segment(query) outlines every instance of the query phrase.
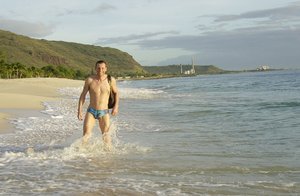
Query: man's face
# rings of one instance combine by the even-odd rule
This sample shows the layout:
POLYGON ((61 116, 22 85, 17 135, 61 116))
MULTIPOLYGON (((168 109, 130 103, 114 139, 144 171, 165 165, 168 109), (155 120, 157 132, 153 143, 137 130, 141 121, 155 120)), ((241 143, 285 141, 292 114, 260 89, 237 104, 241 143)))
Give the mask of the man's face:
POLYGON ((97 74, 102 75, 106 73, 107 69, 107 68, 105 63, 99 63, 101 64, 97 64, 96 69, 97 74))

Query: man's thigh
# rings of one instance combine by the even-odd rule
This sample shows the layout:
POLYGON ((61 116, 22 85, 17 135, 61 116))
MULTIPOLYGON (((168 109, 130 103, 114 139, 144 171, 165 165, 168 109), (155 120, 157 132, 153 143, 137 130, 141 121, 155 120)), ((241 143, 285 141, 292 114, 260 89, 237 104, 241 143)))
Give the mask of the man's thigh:
POLYGON ((87 131, 91 131, 93 127, 95 122, 95 118, 94 117, 91 113, 87 112, 85 118, 84 122, 84 126, 85 132, 87 131))
POLYGON ((109 128, 110 124, 110 118, 109 114, 107 114, 105 115, 99 119, 99 125, 102 132, 103 134, 103 132, 107 132, 109 128))

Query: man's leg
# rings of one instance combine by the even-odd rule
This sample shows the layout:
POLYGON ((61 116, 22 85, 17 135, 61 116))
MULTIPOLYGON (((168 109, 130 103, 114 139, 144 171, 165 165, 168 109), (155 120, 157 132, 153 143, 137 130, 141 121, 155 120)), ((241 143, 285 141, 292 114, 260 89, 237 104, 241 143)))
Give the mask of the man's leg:
POLYGON ((105 115, 99 119, 99 126, 101 130, 103 138, 104 143, 110 148, 111 146, 111 137, 109 133, 110 123, 110 118, 109 114, 107 114, 105 115))
POLYGON ((95 119, 91 113, 87 112, 84 120, 83 131, 83 144, 86 144, 91 136, 93 128, 95 123, 95 119))

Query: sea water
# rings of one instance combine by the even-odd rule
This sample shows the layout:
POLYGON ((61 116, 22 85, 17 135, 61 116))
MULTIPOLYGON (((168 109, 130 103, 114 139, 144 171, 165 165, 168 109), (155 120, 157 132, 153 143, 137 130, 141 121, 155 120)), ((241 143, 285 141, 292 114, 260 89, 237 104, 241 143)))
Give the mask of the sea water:
POLYGON ((95 125, 92 138, 86 147, 81 147, 82 121, 77 120, 77 104, 81 88, 60 88, 61 100, 54 102, 44 102, 45 109, 38 115, 20 118, 12 118, 10 122, 16 127, 16 133, 0 135, 0 194, 5 195, 298 195, 300 191, 300 71, 274 71, 272 72, 262 72, 203 76, 133 81, 119 81, 118 86, 121 94, 119 115, 112 118, 111 134, 113 139, 113 147, 110 152, 104 148, 97 124, 95 125))

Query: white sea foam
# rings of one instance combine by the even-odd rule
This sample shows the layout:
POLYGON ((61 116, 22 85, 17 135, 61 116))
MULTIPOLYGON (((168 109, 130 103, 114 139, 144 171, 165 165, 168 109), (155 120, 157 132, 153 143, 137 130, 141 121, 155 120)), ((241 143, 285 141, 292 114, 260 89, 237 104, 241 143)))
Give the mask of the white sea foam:
POLYGON ((14 151, 7 151, 3 153, 0 157, 0 161, 2 165, 5 165, 17 161, 41 161, 46 164, 48 160, 55 160, 59 161, 63 160, 66 161, 82 159, 89 158, 96 158, 115 155, 137 154, 144 154, 150 152, 152 148, 145 147, 130 143, 116 142, 114 137, 112 146, 109 150, 106 146, 102 141, 101 137, 93 137, 89 142, 89 143, 83 146, 80 138, 76 140, 69 146, 65 146, 55 145, 56 142, 49 143, 47 146, 43 146, 29 147, 24 148, 14 149, 14 151))
POLYGON ((16 118, 11 118, 11 123, 15 125, 16 129, 16 133, 10 134, 0 135, 1 142, 0 146, 15 146, 19 147, 21 146, 26 147, 35 146, 46 145, 55 141, 59 143, 67 139, 77 131, 81 129, 81 124, 76 118, 76 101, 72 99, 68 98, 64 98, 60 100, 55 102, 44 102, 45 109, 41 112, 45 115, 16 118))
POLYGON ((184 193, 180 190, 182 189, 176 188, 167 188, 167 189, 159 191, 156 191, 156 194, 160 196, 175 195, 180 195, 182 196, 189 195, 184 193))
POLYGON ((156 98, 165 94, 165 92, 161 90, 152 89, 136 88, 121 88, 119 89, 121 97, 122 98, 139 99, 151 99, 156 98))
POLYGON ((76 99, 80 97, 79 96, 82 90, 82 87, 67 87, 63 88, 59 88, 58 91, 63 97, 72 98, 76 99))
POLYGON ((61 100, 52 102, 44 102, 45 110, 41 111, 46 115, 35 117, 26 117, 11 119, 11 122, 16 126, 17 130, 15 134, 10 134, 0 135, 1 142, 0 145, 6 151, 1 158, 6 160, 19 159, 52 159, 65 160, 72 159, 75 157, 96 157, 100 155, 113 154, 146 153, 150 151, 150 148, 139 146, 135 144, 124 143, 117 138, 118 126, 118 121, 112 119, 112 124, 110 129, 110 133, 113 139, 113 146, 111 150, 107 151, 102 141, 101 135, 97 131, 86 147, 81 147, 82 121, 78 121, 76 117, 77 99, 73 99, 73 96, 67 96, 77 94, 82 89, 76 88, 64 88, 59 91, 65 96, 61 100), (8 148, 4 146, 9 146, 8 148))
POLYGON ((61 115, 51 115, 51 118, 56 119, 61 119, 65 116, 61 115))
MULTIPOLYGON (((135 88, 124 88, 120 87, 119 89, 120 93, 120 98, 127 99, 125 98, 136 99, 150 99, 155 98, 164 94, 166 93, 162 90, 155 89, 135 88)), ((76 87, 67 87, 65 88, 61 88, 58 90, 60 94, 64 97, 70 98, 73 99, 78 99, 80 94, 82 90, 82 87, 74 88, 76 87)))

